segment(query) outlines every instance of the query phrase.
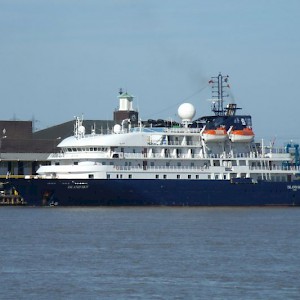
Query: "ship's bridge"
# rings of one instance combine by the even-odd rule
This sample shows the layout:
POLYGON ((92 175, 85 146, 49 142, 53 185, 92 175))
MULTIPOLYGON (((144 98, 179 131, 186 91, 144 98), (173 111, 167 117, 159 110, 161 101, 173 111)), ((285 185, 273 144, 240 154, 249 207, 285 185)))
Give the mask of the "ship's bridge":
POLYGON ((238 130, 241 129, 248 127, 252 127, 252 120, 250 115, 240 115, 228 116, 224 115, 226 116, 205 116, 200 118, 195 121, 193 125, 196 127, 206 127, 206 129, 216 129, 220 127, 221 126, 225 126, 226 131, 227 130, 231 127, 238 130))

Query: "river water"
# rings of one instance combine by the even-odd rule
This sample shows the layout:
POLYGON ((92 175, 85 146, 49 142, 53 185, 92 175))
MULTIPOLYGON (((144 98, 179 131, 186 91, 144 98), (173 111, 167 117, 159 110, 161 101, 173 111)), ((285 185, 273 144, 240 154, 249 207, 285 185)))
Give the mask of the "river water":
POLYGON ((300 208, 167 208, 163 207, 143 208, 100 208, 43 208, 1 207, 0 212, 1 240, 0 273, 0 299, 252 299, 300 299, 300 208))

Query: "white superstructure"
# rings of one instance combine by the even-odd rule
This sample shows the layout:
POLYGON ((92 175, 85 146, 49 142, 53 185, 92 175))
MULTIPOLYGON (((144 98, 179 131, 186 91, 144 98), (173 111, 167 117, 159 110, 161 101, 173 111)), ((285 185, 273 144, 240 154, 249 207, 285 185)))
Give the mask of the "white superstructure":
POLYGON ((254 135, 247 132, 245 139, 232 138, 233 129, 227 130, 223 129, 207 130, 205 125, 199 128, 190 127, 195 110, 191 104, 186 103, 179 109, 179 114, 182 118, 181 124, 165 127, 152 127, 147 124, 140 122, 139 126, 134 128, 120 124, 107 134, 87 134, 82 119, 77 118, 75 126, 74 135, 65 139, 58 145, 60 152, 52 154, 48 157, 49 165, 41 166, 38 170, 38 174, 44 178, 105 179, 187 179, 230 180, 234 178, 250 178, 254 181, 258 180, 281 181, 291 181, 299 172, 299 167, 294 165, 295 155, 293 145, 289 148, 276 148, 272 146, 263 146, 259 143, 253 143, 254 135))

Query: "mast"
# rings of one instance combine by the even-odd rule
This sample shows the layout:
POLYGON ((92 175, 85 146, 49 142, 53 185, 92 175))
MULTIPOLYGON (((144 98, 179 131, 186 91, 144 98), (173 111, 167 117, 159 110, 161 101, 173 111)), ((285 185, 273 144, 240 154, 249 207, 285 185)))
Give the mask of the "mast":
POLYGON ((225 115, 224 104, 223 105, 224 99, 225 97, 229 97, 229 95, 226 91, 229 86, 228 81, 229 77, 228 75, 224 76, 220 73, 217 77, 211 77, 211 80, 208 82, 212 84, 212 102, 213 100, 212 106, 212 110, 215 114, 217 116, 221 116, 225 115))

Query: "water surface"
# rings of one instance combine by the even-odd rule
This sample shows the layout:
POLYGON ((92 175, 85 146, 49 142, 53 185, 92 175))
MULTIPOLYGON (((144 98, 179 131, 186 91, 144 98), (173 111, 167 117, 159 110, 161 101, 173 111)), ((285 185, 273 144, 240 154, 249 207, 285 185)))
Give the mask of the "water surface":
POLYGON ((35 208, 1 207, 0 212, 1 240, 0 275, 1 299, 300 299, 299 271, 300 267, 300 208, 142 208, 35 208))

